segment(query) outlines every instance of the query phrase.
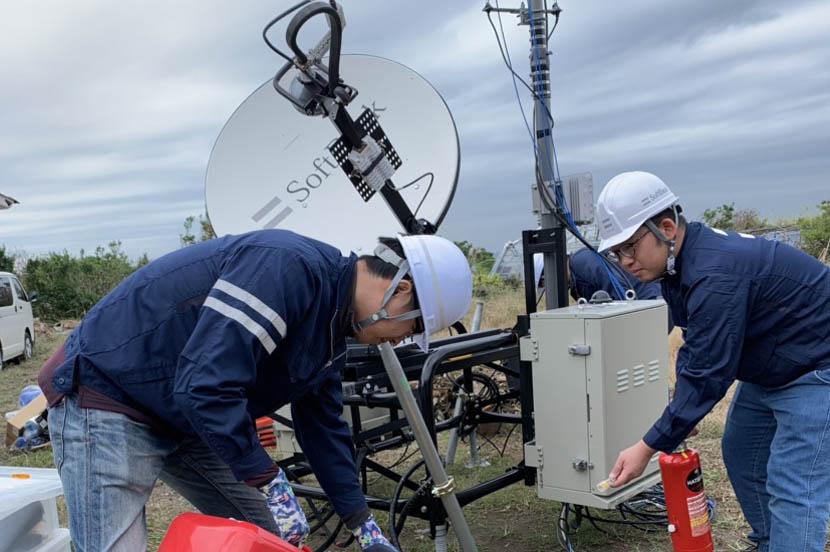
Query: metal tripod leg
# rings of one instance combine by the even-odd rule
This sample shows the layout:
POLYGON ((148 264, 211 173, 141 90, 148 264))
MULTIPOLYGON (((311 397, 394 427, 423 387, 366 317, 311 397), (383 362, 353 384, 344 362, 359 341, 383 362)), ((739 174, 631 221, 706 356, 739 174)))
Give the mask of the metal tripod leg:
POLYGON ((447 475, 440 457, 419 410, 411 388, 393 348, 389 343, 382 343, 379 347, 381 355, 386 371, 409 424, 412 430, 434 484, 433 493, 440 497, 456 535, 463 552, 477 552, 477 546, 462 511, 455 494, 454 482, 447 475))
MULTIPOLYGON (((489 461, 480 459, 478 452, 477 432, 473 431, 470 435, 470 460, 465 464, 468 468, 472 467, 489 466, 489 461)), ((446 465, 452 465, 455 461, 455 456, 459 439, 459 430, 455 428, 450 431, 446 460, 446 465)), ((484 303, 477 300, 472 322, 472 332, 476 332, 480 329, 484 303)), ((457 417, 461 413, 464 400, 463 394, 458 395, 454 408, 453 417, 457 417)))

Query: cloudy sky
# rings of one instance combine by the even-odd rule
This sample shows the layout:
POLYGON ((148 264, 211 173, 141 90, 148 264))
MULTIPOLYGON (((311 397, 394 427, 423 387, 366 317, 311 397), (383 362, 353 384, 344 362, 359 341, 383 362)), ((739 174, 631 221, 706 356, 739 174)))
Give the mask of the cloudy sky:
MULTIPOLYGON (((0 3, 0 191, 22 203, 0 214, 0 245, 32 255, 65 249, 73 253, 119 239, 130 256, 158 256, 177 247, 184 217, 204 212, 204 175, 211 148, 224 122, 248 94, 272 75, 280 62, 261 41, 261 28, 290 2, 196 0, 124 2, 50 0, 0 3)), ((556 142, 562 174, 593 172, 596 193, 612 175, 629 169, 651 170, 668 182, 693 218, 707 207, 734 201, 738 208, 754 208, 771 218, 805 215, 830 194, 830 5, 827 1, 704 0, 700 1, 628 0, 562 0, 562 18, 552 40, 552 111, 556 121, 556 142)), ((453 113, 461 141, 461 170, 457 193, 441 233, 495 250, 536 223, 529 210, 533 154, 510 80, 480 1, 343 0, 347 19, 343 50, 392 58, 418 71, 440 91, 453 113)), ((528 73, 528 27, 517 27, 515 17, 504 16, 503 23, 517 72, 528 73)))

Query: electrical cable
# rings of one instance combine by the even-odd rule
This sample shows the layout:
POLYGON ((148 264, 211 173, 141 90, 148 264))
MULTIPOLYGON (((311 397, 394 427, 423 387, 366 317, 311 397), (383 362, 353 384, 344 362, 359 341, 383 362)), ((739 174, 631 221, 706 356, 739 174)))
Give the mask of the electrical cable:
POLYGON ((569 518, 570 504, 568 503, 563 503, 558 518, 558 522, 557 539, 562 547, 569 552, 575 552, 570 540, 570 530, 568 518, 569 518))
MULTIPOLYGON (((557 538, 561 546, 567 550, 574 552, 573 545, 570 540, 572 529, 578 529, 583 518, 598 530, 607 533, 600 525, 605 524, 612 526, 628 526, 644 532, 662 532, 668 524, 668 519, 664 491, 662 484, 658 484, 621 503, 616 509, 622 519, 613 519, 594 514, 588 507, 565 504, 559 514, 557 538), (574 524, 570 522, 572 512, 576 518, 574 524)), ((715 519, 717 504, 711 497, 707 497, 707 506, 710 522, 715 519)))
MULTIPOLYGON (((397 503, 400 497, 406 482, 414 473, 418 469, 425 464, 425 460, 422 459, 409 468, 397 483, 390 502, 389 515, 389 530, 392 543, 399 551, 401 548, 398 538, 399 531, 396 526, 395 520, 397 503)), ((418 496, 418 490, 407 502, 408 505, 412 500, 418 496)), ((403 515, 403 510, 400 515, 403 515)))
POLYGON ((427 185, 427 189, 421 199, 418 205, 414 211, 412 216, 417 216, 419 211, 430 192, 434 182, 434 173, 430 172, 427 172, 408 183, 404 185, 399 187, 392 185, 392 189, 399 192, 413 185, 424 178, 429 176, 429 182, 427 185))
MULTIPOLYGON (((570 213, 560 185, 561 181, 556 150, 551 131, 549 135, 544 137, 545 141, 550 140, 550 150, 553 154, 554 166, 550 166, 550 159, 546 158, 549 171, 553 174, 555 183, 554 188, 557 197, 555 203, 561 206, 566 222, 564 223, 565 227, 603 261, 603 267, 615 292, 620 300, 625 300, 625 292, 622 282, 629 282, 625 276, 621 279, 609 269, 610 260, 600 253, 583 238, 570 213)), ((546 193, 548 190, 538 170, 538 152, 534 142, 534 150, 537 155, 537 187, 546 193)), ((545 109, 552 129, 555 123, 544 101, 539 101, 535 105, 541 104, 545 109)), ((528 11, 532 26, 533 18, 532 10, 528 11)), ((534 67, 539 67, 539 60, 534 58, 534 67)), ((534 131, 536 118, 536 110, 534 106, 534 131)), ((545 14, 545 22, 547 27, 547 8, 545 14)), ((537 50, 533 49, 534 55, 537 50)))
MULTIPOLYGON (((525 87, 533 93, 530 87, 513 69, 506 38, 503 27, 500 12, 497 11, 502 38, 500 39, 491 18, 490 12, 487 12, 487 16, 496 38, 499 49, 503 60, 507 66, 511 73, 514 90, 519 108, 521 112, 523 120, 529 136, 532 143, 534 143, 534 139, 523 107, 516 82, 517 79, 523 83, 525 87), (504 50, 502 50, 501 41, 504 40, 504 50)), ((496 6, 498 10, 498 0, 496 0, 496 6)))
POLYGON ((294 60, 277 48, 270 40, 267 35, 270 29, 279 21, 289 14, 301 7, 311 2, 313 0, 302 0, 270 21, 263 29, 262 34, 263 39, 269 48, 288 61, 294 64, 294 60))
MULTIPOLYGON (((537 184, 543 198, 548 191, 546 186, 539 173, 539 154, 533 131, 531 131, 518 92, 516 82, 517 78, 530 91, 535 100, 544 107, 552 128, 554 124, 553 118, 546 104, 540 97, 513 69, 509 49, 504 31, 500 12, 497 12, 501 34, 500 38, 489 12, 487 12, 488 20, 494 33, 503 61, 510 71, 518 104, 533 147, 536 160, 537 184), (505 41, 502 49, 501 41, 505 41)), ((620 279, 612 270, 622 270, 617 264, 609 270, 610 260, 597 252, 595 248, 583 238, 570 213, 560 185, 553 185, 557 198, 552 202, 545 202, 548 209, 556 214, 563 214, 565 217, 558 217, 565 227, 587 247, 603 260, 603 265, 616 294, 620 300, 626 299, 622 281, 628 282, 627 278, 620 279), (551 203, 560 206, 563 213, 557 213, 558 210, 552 207, 551 203)), ((556 183, 560 183, 558 161, 552 134, 545 137, 546 142, 550 139, 550 150, 553 155, 553 165, 550 164, 550 158, 544 157, 548 167, 556 183)), ((532 10, 528 10, 531 27, 533 24, 533 15, 532 10)), ((545 23, 547 28, 547 6, 545 6, 545 23)), ((538 67, 538 59, 534 59, 534 67, 538 67)), ((558 12, 554 29, 558 24, 558 12)), ((536 117, 534 108, 534 131, 536 117)), ((495 7, 499 8, 497 0, 495 7)))
MULTIPOLYGON (((547 40, 549 41, 553 33, 557 27, 559 22, 559 18, 561 10, 560 10, 555 13, 555 22, 553 27, 547 35, 547 40)), ((546 30, 548 26, 548 20, 547 16, 548 12, 547 4, 547 0, 544 0, 544 6, 546 17, 545 15, 546 30)), ((556 7, 557 5, 555 2, 554 4, 556 7)))
POLYGON ((619 271, 625 279, 625 274, 621 272, 622 268, 617 265, 605 256, 601 254, 582 236, 581 232, 575 232, 568 221, 556 207, 551 205, 551 201, 556 201, 549 196, 549 191, 542 181, 537 168, 537 186, 542 192, 540 195, 547 208, 556 216, 560 223, 571 231, 574 236, 588 249, 598 256, 603 261, 605 269, 609 274, 609 279, 620 299, 625 299, 625 293, 618 284, 619 276, 612 276, 608 268, 619 271))

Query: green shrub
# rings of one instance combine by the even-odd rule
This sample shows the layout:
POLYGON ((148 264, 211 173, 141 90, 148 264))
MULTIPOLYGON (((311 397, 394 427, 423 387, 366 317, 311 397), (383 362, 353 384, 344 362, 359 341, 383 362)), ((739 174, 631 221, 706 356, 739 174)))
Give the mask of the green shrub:
POLYGON ((142 258, 136 264, 132 263, 121 249, 121 242, 110 242, 108 248, 98 247, 93 256, 86 256, 82 250, 80 257, 73 256, 65 251, 31 259, 26 264, 23 280, 26 290, 38 292, 38 299, 33 305, 36 316, 49 321, 80 318, 96 303, 146 260, 142 258))
POLYGON ((473 296, 479 298, 483 298, 503 293, 506 291, 519 289, 523 284, 520 280, 513 278, 503 278, 498 275, 494 275, 484 271, 478 271, 473 274, 473 296))
POLYGON ((6 252, 5 246, 0 246, 0 271, 7 272, 14 272, 15 256, 6 252))
POLYGON ((800 218, 797 222, 801 232, 802 249, 826 263, 830 260, 830 200, 824 200, 819 206, 820 212, 817 216, 800 218))

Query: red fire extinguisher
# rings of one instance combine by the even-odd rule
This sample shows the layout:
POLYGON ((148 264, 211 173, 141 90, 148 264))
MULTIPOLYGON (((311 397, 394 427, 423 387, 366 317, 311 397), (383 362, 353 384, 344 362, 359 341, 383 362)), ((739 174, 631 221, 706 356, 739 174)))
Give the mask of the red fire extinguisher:
POLYGON ((707 497, 704 490, 699 454, 693 449, 688 449, 684 449, 671 454, 661 453, 659 460, 665 495, 669 526, 674 552, 706 552, 714 550, 712 538, 707 497))

